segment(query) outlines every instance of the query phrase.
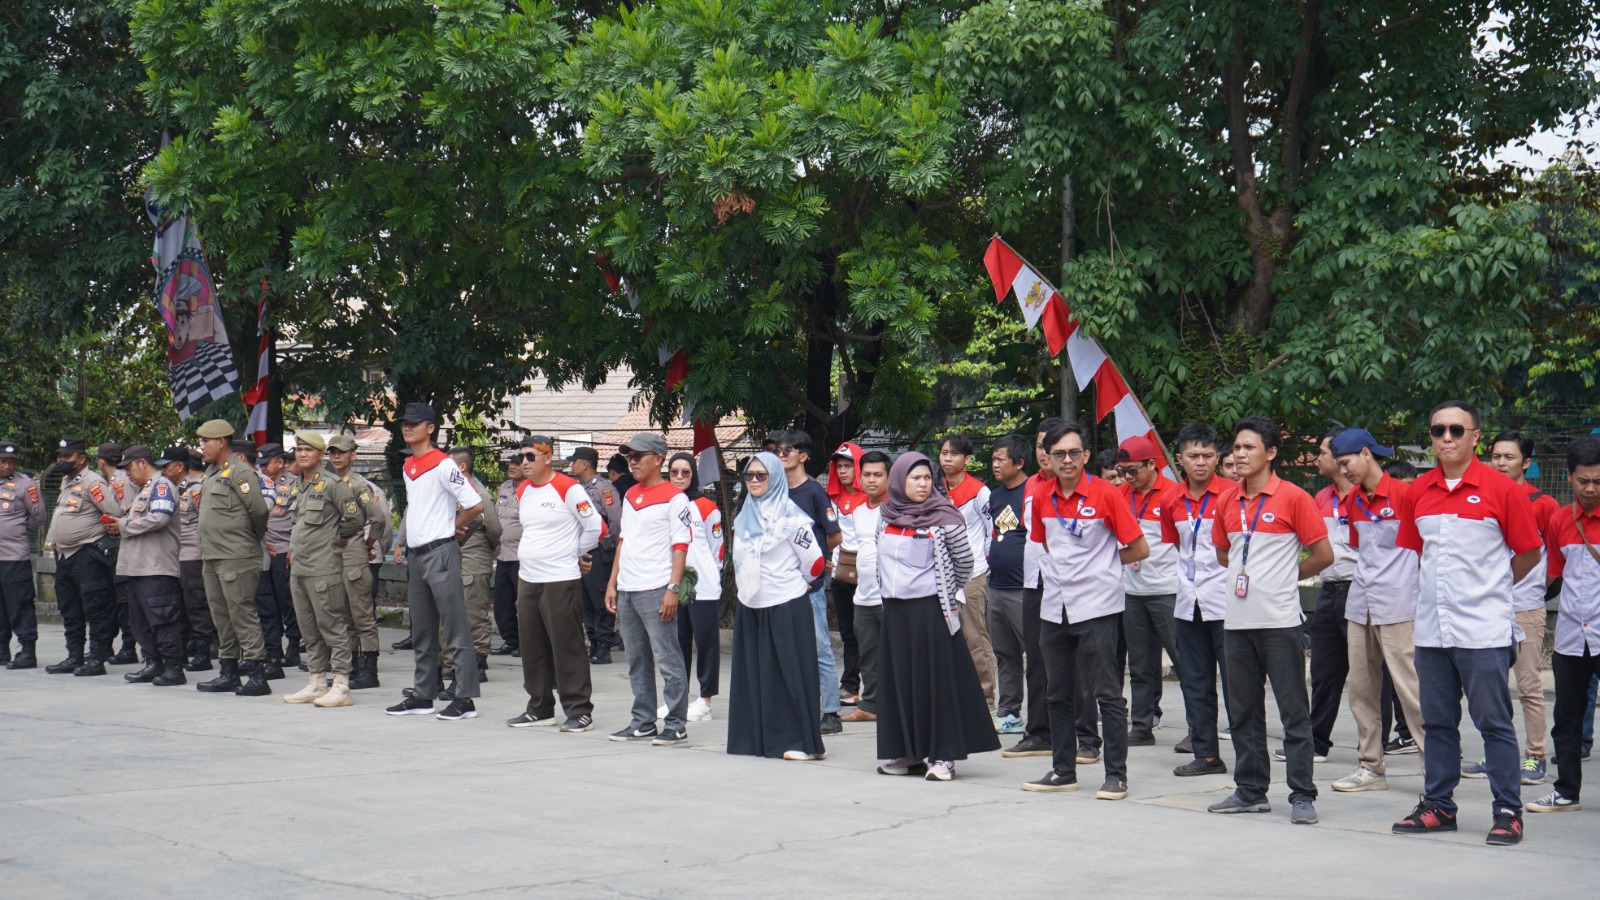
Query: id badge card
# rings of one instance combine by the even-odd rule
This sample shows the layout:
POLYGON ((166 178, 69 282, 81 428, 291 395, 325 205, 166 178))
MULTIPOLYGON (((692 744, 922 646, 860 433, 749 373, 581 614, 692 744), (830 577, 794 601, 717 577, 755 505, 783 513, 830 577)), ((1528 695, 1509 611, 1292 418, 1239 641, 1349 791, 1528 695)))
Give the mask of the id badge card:
POLYGON ((1191 558, 1185 561, 1185 574, 1188 580, 1194 581, 1196 577, 1196 564, 1195 559, 1191 558))
POLYGON ((1141 570, 1141 562, 1136 561, 1132 563, 1131 562, 1130 567, 1132 571, 1137 572, 1141 570))
POLYGON ((1237 577, 1234 593, 1237 598, 1243 598, 1247 597, 1249 585, 1249 576, 1244 573, 1240 573, 1237 577))

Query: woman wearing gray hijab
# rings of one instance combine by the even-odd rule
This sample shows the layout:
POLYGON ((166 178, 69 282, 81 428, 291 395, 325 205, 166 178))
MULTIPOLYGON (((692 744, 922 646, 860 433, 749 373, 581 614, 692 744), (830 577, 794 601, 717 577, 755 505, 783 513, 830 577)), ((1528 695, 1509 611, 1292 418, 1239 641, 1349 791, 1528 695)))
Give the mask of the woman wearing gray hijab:
POLYGON ((954 776, 954 763, 973 753, 999 749, 999 744, 975 668, 960 629, 960 606, 973 563, 963 518, 948 497, 938 468, 924 454, 904 453, 891 467, 878 536, 878 577, 884 601, 879 663, 877 746, 881 775, 924 775, 930 781, 950 781, 954 776))

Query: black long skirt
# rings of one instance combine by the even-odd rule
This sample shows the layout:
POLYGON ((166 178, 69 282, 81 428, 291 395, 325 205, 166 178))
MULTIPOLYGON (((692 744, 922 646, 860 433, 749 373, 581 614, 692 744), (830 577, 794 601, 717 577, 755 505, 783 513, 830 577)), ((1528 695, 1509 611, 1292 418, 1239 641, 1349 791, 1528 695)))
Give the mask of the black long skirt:
POLYGON ((914 599, 884 599, 878 665, 877 756, 884 760, 905 758, 952 761, 965 759, 972 753, 999 750, 1000 744, 963 634, 949 632, 937 596, 914 599))
POLYGON ((785 752, 796 750, 815 755, 824 752, 821 733, 818 658, 810 595, 804 595, 774 607, 755 609, 740 604, 736 607, 731 678, 728 705, 728 754, 781 758, 785 752))

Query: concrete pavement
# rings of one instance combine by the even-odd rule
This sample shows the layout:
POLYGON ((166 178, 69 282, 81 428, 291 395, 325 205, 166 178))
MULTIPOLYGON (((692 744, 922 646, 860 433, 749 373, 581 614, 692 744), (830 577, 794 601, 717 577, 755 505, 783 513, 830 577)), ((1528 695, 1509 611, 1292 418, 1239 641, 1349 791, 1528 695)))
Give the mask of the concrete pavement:
MULTIPOLYGON (((1490 802, 1486 781, 1463 781, 1461 833, 1429 838, 1393 837, 1388 826, 1410 810, 1421 787, 1419 756, 1390 757, 1390 791, 1340 795, 1327 785, 1355 768, 1354 725, 1344 710, 1331 762, 1317 767, 1319 826, 1291 826, 1285 789, 1275 782, 1269 815, 1217 817, 1203 811, 1232 788, 1229 776, 1176 779, 1172 746, 1183 735, 1180 691, 1168 682, 1158 746, 1131 750, 1129 800, 1096 801, 1100 766, 1079 767, 1084 790, 1067 795, 1027 795, 1018 784, 1043 773, 1048 761, 984 755, 963 763, 949 785, 877 776, 872 728, 856 726, 828 740, 826 761, 799 763, 727 757, 725 705, 718 700, 713 723, 692 723, 687 748, 611 744, 604 735, 626 724, 629 699, 624 663, 595 668, 596 730, 582 735, 503 727, 524 705, 517 659, 494 657, 477 719, 459 722, 381 714, 409 682, 411 654, 383 651, 380 690, 357 692, 357 706, 329 711, 286 705, 280 697, 304 684, 297 671, 264 698, 205 695, 192 688, 124 684, 122 666, 103 679, 0 671, 0 834, 0 893, 9 898, 85 895, 208 897, 226 893, 274 897, 449 896, 659 897, 978 896, 1091 892, 1192 897, 1259 895, 1380 897, 1418 894, 1592 896, 1600 889, 1600 810, 1527 817, 1527 839, 1515 849, 1484 846, 1490 802)), ((59 627, 43 627, 41 662, 62 656, 59 627)), ((1468 725, 1468 754, 1480 749, 1468 725)), ((1526 800, 1549 788, 1525 787, 1526 800)), ((383 647, 401 635, 385 629, 383 647)))

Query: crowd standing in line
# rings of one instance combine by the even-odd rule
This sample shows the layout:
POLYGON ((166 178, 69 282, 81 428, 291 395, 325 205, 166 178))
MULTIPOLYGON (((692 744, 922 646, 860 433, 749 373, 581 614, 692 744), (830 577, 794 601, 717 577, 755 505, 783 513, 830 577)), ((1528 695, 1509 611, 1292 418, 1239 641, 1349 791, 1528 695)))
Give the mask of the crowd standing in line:
MULTIPOLYGON (((1420 752, 1426 785, 1417 807, 1391 830, 1404 835, 1457 830, 1456 788, 1463 777, 1488 779, 1492 845, 1520 842, 1524 813, 1577 811, 1600 666, 1600 437, 1579 437, 1565 455, 1574 502, 1564 506, 1527 483, 1534 441, 1515 431, 1495 435, 1482 462, 1479 414, 1466 402, 1445 401, 1428 417, 1434 468, 1420 475, 1362 427, 1330 429, 1315 462, 1330 484, 1313 496, 1275 474, 1284 434, 1270 418, 1246 416, 1226 438, 1199 422, 1175 435, 1176 482, 1162 470, 1168 449, 1139 437, 1090 458, 1080 426, 1049 417, 1030 440, 1007 434, 991 447, 992 485, 970 470, 978 449, 965 434, 945 435, 934 458, 840 445, 828 459, 826 486, 806 474, 815 446, 804 431, 775 432, 738 473, 745 491, 726 548, 720 508, 700 490, 694 458, 649 432, 633 436, 601 473, 596 449, 578 448, 558 471, 553 438, 524 438, 494 493, 474 478, 471 450, 436 448, 437 413, 423 402, 404 406, 406 512, 394 550, 407 567, 413 680, 389 715, 473 719, 489 654, 520 657, 527 704, 508 726, 592 730, 591 668, 625 651, 633 699, 627 723, 610 740, 672 746, 688 741, 688 723, 709 721, 721 692, 719 611, 726 555, 736 593, 727 752, 805 762, 826 757, 825 738, 851 723, 875 728, 880 774, 949 782, 960 762, 1020 735, 1002 756, 1049 758, 1048 770, 1020 787, 1042 793, 1077 791, 1079 767, 1101 765, 1098 799, 1127 798, 1129 749, 1157 743, 1164 659, 1176 670, 1187 718, 1176 777, 1229 775, 1222 742, 1231 739, 1234 793, 1209 807, 1215 814, 1268 813, 1272 759, 1285 763, 1291 822, 1316 824, 1314 765, 1327 760, 1341 696, 1347 695, 1359 738, 1357 770, 1330 784, 1339 793, 1388 789, 1385 756, 1420 752), (1556 600, 1554 725, 1547 745, 1539 663, 1548 600, 1556 600), (1480 760, 1461 759, 1462 701, 1486 748, 1480 760), (1282 723, 1283 746, 1268 752, 1265 692, 1270 683, 1282 723), (1299 584, 1319 583, 1309 630, 1300 609, 1299 584), (825 586, 828 578, 844 653, 834 658, 825 586), (1524 804, 1521 786, 1543 784, 1554 767, 1553 790, 1524 804), (1509 681, 1514 680, 1525 733, 1519 743, 1509 681)), ((354 691, 378 687, 374 563, 395 536, 385 495, 354 469, 355 439, 300 431, 294 450, 237 442, 225 421, 199 427, 200 449, 99 446, 68 436, 54 447, 61 488, 49 523, 40 482, 17 470, 18 445, 0 441, 0 622, 7 670, 39 667, 29 532, 45 526, 67 654, 44 671, 90 678, 143 660, 124 680, 166 688, 218 665, 198 691, 260 697, 296 666, 308 683, 283 701, 327 709, 354 705, 354 691)))

